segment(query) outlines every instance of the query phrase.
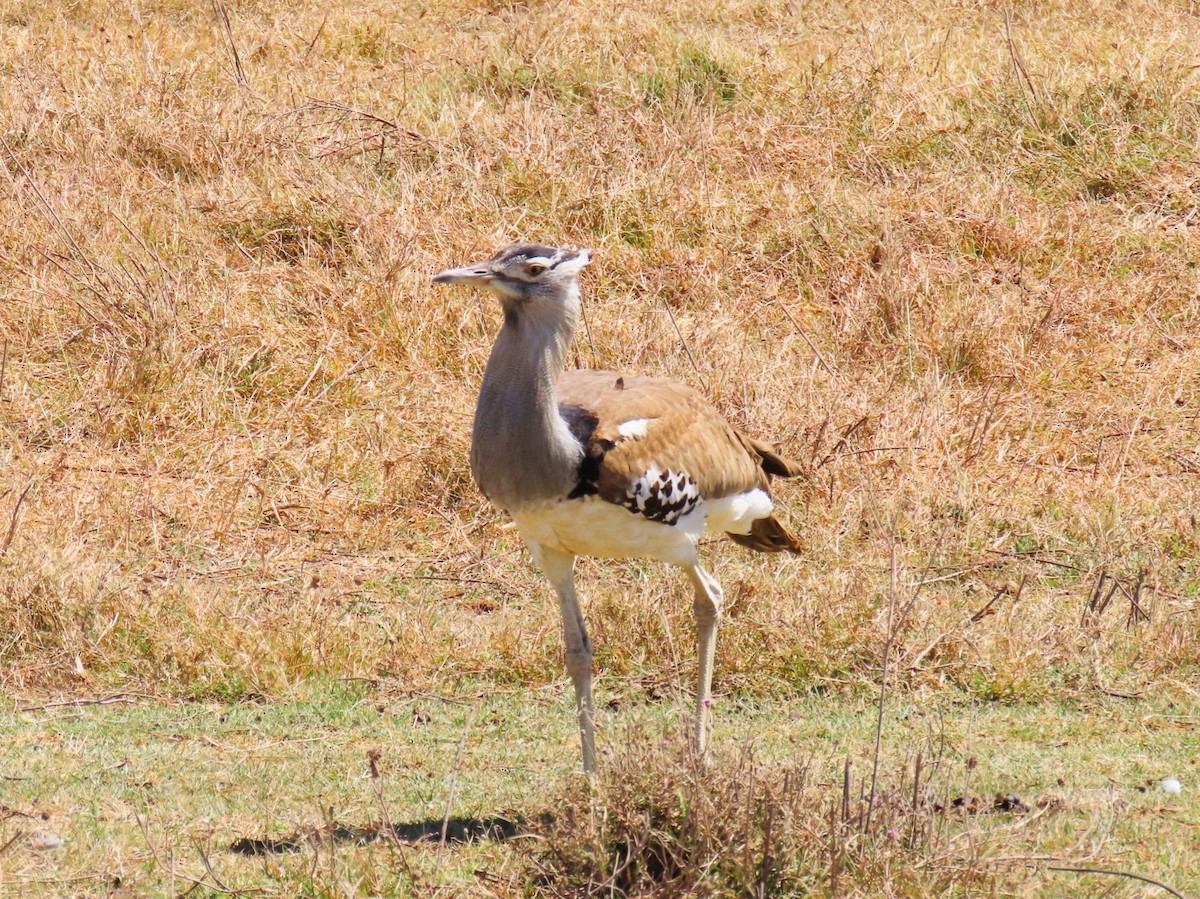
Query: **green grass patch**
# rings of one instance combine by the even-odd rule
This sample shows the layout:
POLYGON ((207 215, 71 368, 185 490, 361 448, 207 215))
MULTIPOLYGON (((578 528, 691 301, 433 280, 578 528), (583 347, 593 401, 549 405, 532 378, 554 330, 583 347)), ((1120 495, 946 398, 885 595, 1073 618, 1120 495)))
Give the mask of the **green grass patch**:
POLYGON ((1180 705, 1109 700, 1085 704, 989 705, 901 700, 887 711, 872 827, 854 823, 869 792, 875 720, 871 702, 809 698, 741 706, 718 702, 714 763, 706 770, 687 760, 685 715, 674 705, 634 705, 601 714, 601 778, 590 787, 580 780, 572 713, 563 692, 516 690, 456 698, 396 695, 364 685, 313 682, 299 686, 290 702, 68 704, 7 702, 0 714, 0 767, 6 772, 0 884, 28 895, 105 895, 118 884, 140 895, 182 888, 260 890, 287 895, 323 894, 345 883, 370 884, 373 894, 398 897, 413 889, 467 890, 482 877, 503 895, 551 894, 612 878, 626 895, 659 895, 659 889, 695 889, 704 877, 740 896, 764 884, 774 896, 829 892, 832 875, 851 890, 892 889, 902 895, 987 889, 1059 896, 1105 880, 1047 870, 1048 865, 1117 869, 1162 878, 1184 892, 1200 887, 1200 865, 1195 863, 1194 718, 1180 705), (526 838, 437 845, 446 817, 465 832, 502 818, 520 830, 556 836, 551 844, 526 838), (42 830, 65 838, 59 849, 36 851, 29 840, 42 830), (254 840, 287 843, 288 850, 241 855, 254 840), (1168 775, 1181 778, 1183 794, 1167 794, 1158 784, 1168 775), (1013 794, 1022 805, 1001 809, 995 795, 1013 794), (409 839, 399 842, 378 836, 390 827, 409 839), (848 770, 850 806, 841 818, 848 770))

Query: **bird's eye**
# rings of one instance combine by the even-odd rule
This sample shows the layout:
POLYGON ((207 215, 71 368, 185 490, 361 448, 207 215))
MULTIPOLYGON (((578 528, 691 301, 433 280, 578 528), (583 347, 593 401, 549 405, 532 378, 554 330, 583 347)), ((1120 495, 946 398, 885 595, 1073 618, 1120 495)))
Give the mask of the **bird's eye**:
POLYGON ((544 263, 532 262, 526 265, 526 269, 527 273, 532 276, 538 276, 548 269, 544 263))

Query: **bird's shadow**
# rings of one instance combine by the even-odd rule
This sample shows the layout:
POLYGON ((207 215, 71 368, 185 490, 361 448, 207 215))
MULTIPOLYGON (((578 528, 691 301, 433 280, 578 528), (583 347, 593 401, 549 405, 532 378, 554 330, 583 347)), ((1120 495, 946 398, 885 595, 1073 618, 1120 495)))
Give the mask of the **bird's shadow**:
POLYGON ((259 856, 299 851, 306 846, 317 846, 338 843, 363 846, 384 839, 392 839, 409 844, 469 843, 481 841, 503 842, 526 832, 529 821, 499 816, 485 817, 455 817, 410 822, 356 826, 333 823, 279 839, 251 837, 241 837, 230 843, 230 851, 240 855, 259 856))

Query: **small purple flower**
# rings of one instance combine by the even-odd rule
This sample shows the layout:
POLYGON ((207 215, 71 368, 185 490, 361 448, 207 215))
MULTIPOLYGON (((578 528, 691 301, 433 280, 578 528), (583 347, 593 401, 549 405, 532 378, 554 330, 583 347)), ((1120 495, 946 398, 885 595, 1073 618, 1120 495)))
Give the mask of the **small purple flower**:
POLYGON ((897 838, 898 834, 897 829, 889 827, 886 832, 888 838, 893 840, 897 838))
POLYGON ((705 696, 702 701, 702 705, 707 708, 712 706, 713 700, 711 696, 705 696))

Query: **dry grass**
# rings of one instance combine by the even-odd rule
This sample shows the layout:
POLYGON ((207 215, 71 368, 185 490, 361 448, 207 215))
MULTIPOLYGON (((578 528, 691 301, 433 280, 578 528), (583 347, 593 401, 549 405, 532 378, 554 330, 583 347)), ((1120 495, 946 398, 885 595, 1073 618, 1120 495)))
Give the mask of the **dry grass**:
MULTIPOLYGON (((813 464, 808 483, 780 485, 780 503, 811 549, 806 560, 783 563, 712 545, 731 607, 717 652, 717 691, 740 698, 826 692, 862 697, 879 676, 893 550, 903 582, 928 581, 895 637, 893 663, 903 693, 1031 702, 1111 691, 1194 701, 1197 648, 1200 323, 1197 36, 1195 10, 1175 2, 1019 4, 1010 19, 996 5, 751 2, 642 5, 410 3, 23 3, 0 10, 0 614, 0 685, 18 695, 123 691, 175 697, 286 697, 313 676, 371 679, 408 692, 554 680, 562 668, 555 610, 515 538, 471 486, 465 459, 471 407, 498 313, 476 295, 434 293, 427 274, 520 237, 589 244, 599 251, 585 283, 588 325, 576 349, 581 364, 671 375, 701 386, 735 422, 813 464)), ((691 679, 691 622, 675 576, 633 565, 583 566, 604 695, 656 697, 691 679)))
MULTIPOLYGON (((899 640, 900 667, 914 686, 954 685, 985 698, 1031 698, 1096 687, 1088 654, 1095 645, 1115 684, 1151 690, 1195 663, 1197 352, 1195 132, 1200 124, 1187 14, 1174 4, 1028 9, 1011 26, 1027 80, 1015 70, 997 11, 763 5, 590 13, 585 8, 350 6, 322 11, 246 3, 230 8, 243 84, 212 9, 175 6, 29 5, 5 13, 2 294, 3 529, 4 682, 15 690, 112 686, 195 695, 275 695, 311 674, 400 678, 413 689, 483 679, 545 679, 559 670, 556 624, 521 550, 468 482, 464 448, 472 400, 497 315, 483 300, 432 293, 426 273, 523 234, 598 246, 581 362, 674 375, 702 385, 735 421, 813 462, 813 480, 780 498, 811 547, 810 562, 782 566, 715 546, 711 554, 728 575, 732 610, 720 652, 722 690, 760 692, 864 683, 876 668, 891 540, 908 571, 937 570, 899 640), (1079 625, 1092 583, 1103 570, 1133 589, 1150 618, 1128 628, 1122 592, 1091 628, 1079 625), (990 618, 969 620, 998 591, 990 618)), ((609 566, 586 573, 603 667, 614 674, 673 680, 689 659, 688 616, 672 579, 609 566)))

